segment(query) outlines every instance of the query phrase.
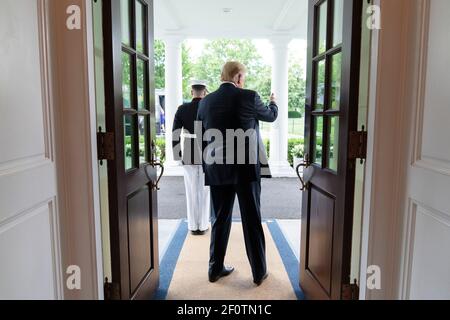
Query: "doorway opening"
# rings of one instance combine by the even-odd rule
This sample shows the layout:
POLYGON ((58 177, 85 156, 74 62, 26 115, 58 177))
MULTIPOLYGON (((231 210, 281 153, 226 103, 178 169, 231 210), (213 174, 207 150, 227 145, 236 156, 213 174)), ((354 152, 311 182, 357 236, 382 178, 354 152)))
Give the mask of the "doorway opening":
MULTIPOLYGON (((294 168, 299 161, 303 160, 304 140, 304 106, 306 67, 306 45, 305 41, 293 39, 290 44, 286 43, 289 72, 288 91, 288 109, 285 115, 287 119, 284 123, 288 126, 284 131, 286 148, 285 160, 287 165, 283 172, 275 174, 272 179, 262 179, 262 211, 264 220, 279 220, 280 225, 290 235, 289 240, 298 259, 299 251, 299 241, 301 197, 298 180, 294 168)), ((220 68, 228 60, 239 60, 250 67, 247 79, 247 87, 258 92, 264 100, 268 101, 272 87, 273 59, 272 46, 270 40, 228 39, 219 39, 209 40, 189 39, 182 42, 181 47, 182 55, 182 75, 183 101, 187 102, 192 99, 189 84, 190 79, 206 80, 209 91, 215 91, 220 85, 220 68)), ((176 229, 178 219, 186 219, 186 201, 183 174, 179 167, 168 164, 166 168, 166 172, 161 181, 159 208, 160 226, 172 226, 171 230, 176 229)), ((156 73, 161 80, 156 81, 158 87, 156 101, 165 101, 165 97, 160 95, 164 92, 164 66, 166 50, 164 41, 157 40, 155 46, 156 73)), ((172 153, 171 149, 165 147, 166 140, 163 134, 166 127, 163 121, 173 121, 169 117, 161 118, 161 133, 158 154, 166 161, 166 152, 172 153)), ((271 155, 271 124, 261 122, 261 135, 268 154, 271 155)), ((234 219, 240 219, 239 208, 236 200, 234 211, 234 219)), ((168 242, 163 241, 160 246, 163 251, 168 246, 168 242)), ((166 233, 160 229, 160 238, 167 239, 166 233)), ((164 113, 166 105, 160 106, 164 113)))
MULTIPOLYGON (((295 169, 303 160, 309 161, 306 151, 312 152, 312 139, 305 139, 305 132, 311 129, 308 123, 312 118, 305 118, 305 101, 308 95, 306 74, 308 66, 307 42, 302 43, 292 65, 280 60, 280 56, 288 58, 287 52, 280 52, 280 43, 287 47, 286 38, 274 40, 274 57, 270 57, 274 65, 259 63, 249 64, 255 68, 254 81, 251 88, 259 91, 263 97, 275 89, 287 89, 285 117, 274 128, 269 125, 262 125, 263 138, 267 147, 270 160, 278 172, 273 179, 262 181, 262 210, 271 238, 277 238, 269 224, 275 223, 287 247, 292 253, 296 263, 289 265, 283 264, 287 275, 296 274, 295 282, 299 283, 298 269, 301 261, 302 218, 302 185, 295 174, 295 169), (278 70, 271 72, 271 67, 278 70)), ((174 109, 178 106, 176 95, 189 99, 187 85, 190 77, 209 81, 214 86, 220 72, 214 64, 208 67, 212 57, 220 55, 226 43, 218 43, 202 44, 213 55, 204 57, 202 50, 198 50, 199 40, 183 46, 178 37, 175 41, 171 35, 167 41, 169 48, 164 48, 164 42, 156 41, 148 47, 153 47, 155 74, 148 76, 147 81, 151 80, 151 88, 155 90, 155 95, 146 97, 153 105, 148 114, 151 120, 151 139, 140 140, 138 123, 136 130, 139 140, 125 151, 125 160, 135 161, 126 154, 134 154, 137 159, 149 156, 148 152, 155 153, 155 162, 164 163, 165 174, 158 186, 158 200, 149 204, 157 206, 158 222, 149 232, 158 234, 158 243, 150 249, 159 259, 151 263, 158 264, 174 253, 170 250, 183 250, 177 240, 184 225, 186 203, 183 179, 176 167, 172 165, 167 143, 174 109), (168 73, 159 67, 172 63, 175 55, 175 62, 187 76, 174 79, 164 79, 163 75, 168 73), (197 65, 189 65, 189 48, 197 50, 197 65), (154 142, 151 151, 144 144, 150 144, 150 140, 154 142), (175 89, 173 83, 182 85, 175 89), (216 79, 211 75, 214 70, 216 79)), ((107 130, 108 124, 105 81, 104 76, 109 62, 104 60, 108 50, 105 46, 105 11, 102 1, 93 1, 95 59, 97 102, 97 123, 100 130, 107 130)), ((359 285, 360 241, 361 236, 364 171, 364 161, 354 161, 355 174, 353 187, 354 193, 351 209, 351 231, 347 231, 351 245, 350 273, 343 278, 348 278, 352 297, 357 298, 355 288, 359 285)), ((118 285, 114 275, 114 253, 111 236, 111 206, 110 173, 104 164, 99 165, 101 197, 103 258, 105 288, 113 288, 118 285)), ((362 26, 361 45, 358 82, 357 131, 367 128, 367 106, 369 85, 370 39, 370 30, 362 26)), ((139 4, 152 5, 150 1, 134 1, 122 0, 120 9, 121 15, 115 15, 122 22, 112 30, 130 33, 131 37, 139 37, 137 19, 130 23, 129 18, 138 15, 139 4), (130 30, 124 29, 123 19, 128 21, 125 25, 132 26, 130 30)), ((333 12, 344 10, 342 0, 309 1, 317 13, 314 18, 320 28, 320 19, 325 18, 326 24, 335 23, 340 19, 326 18, 333 12), (326 8, 326 13, 322 13, 321 8, 326 8)), ((322 121, 322 126, 315 125, 316 133, 321 132, 322 142, 316 141, 315 157, 319 157, 332 145, 333 133, 336 144, 339 140, 339 128, 322 121)), ((341 92, 340 83, 335 87, 330 83, 333 73, 328 70, 335 66, 326 57, 323 69, 317 68, 318 78, 322 78, 324 85, 317 84, 317 92, 322 92, 322 105, 329 103, 326 94, 332 88, 334 92, 341 92)), ((134 81, 132 75, 123 73, 122 78, 132 79, 128 87, 122 83, 122 93, 139 89, 138 76, 134 81)), ((263 49, 271 48, 268 42, 262 41, 254 47, 263 49)), ((133 139, 133 127, 129 121, 130 129, 125 128, 125 134, 133 139)), ((285 260, 279 244, 276 240, 275 246, 281 260, 285 260)), ((240 40, 241 45, 252 45, 251 40, 240 40)), ((136 49, 137 41, 130 39, 131 49, 136 49)), ((136 63, 131 62, 129 72, 138 68, 136 63)), ((161 270, 160 283, 164 280, 166 270, 161 270)), ((239 211, 236 203, 234 213, 237 220, 239 211)), ((235 58, 230 54, 224 58, 228 60, 235 58)), ((128 260, 132 261, 133 255, 128 252, 128 260)), ((122 45, 122 52, 128 52, 126 46, 122 45)), ((325 38, 333 39, 327 33, 325 28, 325 38)), ((139 287, 140 278, 136 280, 135 287, 139 287)), ((327 40, 329 46, 333 47, 332 40, 327 40)), ((134 298, 132 292, 125 298, 134 298)), ((250 55, 239 48, 240 53, 250 55)), ((316 34, 323 34, 321 28, 316 34)), ((135 263, 140 263, 137 255, 135 263)), ((329 117, 325 110, 324 118, 329 117)), ((106 21, 113 25, 115 21, 106 21)), ((328 25, 328 31, 333 29, 328 25)), ((146 271, 141 271, 143 277, 146 271)), ((139 91, 136 96, 139 100, 139 91)))

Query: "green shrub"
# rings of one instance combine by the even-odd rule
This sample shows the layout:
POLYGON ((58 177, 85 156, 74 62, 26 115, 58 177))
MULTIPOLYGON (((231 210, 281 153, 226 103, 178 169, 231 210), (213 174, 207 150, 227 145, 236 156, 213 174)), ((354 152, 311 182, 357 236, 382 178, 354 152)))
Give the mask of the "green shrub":
MULTIPOLYGON (((163 162, 165 161, 165 155, 166 157, 165 150, 165 139, 159 136, 156 140, 156 157, 163 162)), ((132 156, 132 142, 131 137, 125 137, 126 154, 127 158, 132 156)), ((140 157, 144 157, 145 155, 145 139, 142 135, 139 142, 140 146, 140 157)))
MULTIPOLYGON (((293 164, 294 152, 297 149, 304 149, 304 139, 302 138, 289 139, 288 144, 288 161, 292 167, 293 164)), ((158 159, 164 164, 166 158, 165 137, 158 137, 156 140, 156 154, 158 159)), ((267 155, 270 155, 270 139, 264 139, 264 144, 266 148, 267 155)), ((125 142, 131 146, 131 138, 127 137, 125 142)), ((131 157, 131 147, 127 149, 127 155, 131 157)), ((145 141, 140 141, 141 145, 145 141)))
POLYGON ((294 146, 291 151, 291 156, 292 154, 293 159, 298 158, 303 158, 304 156, 304 146, 303 144, 299 144, 295 146, 294 146))
POLYGON ((298 119, 302 118, 302 113, 301 113, 297 111, 289 111, 288 114, 288 119, 298 119))
POLYGON ((303 146, 303 150, 304 148, 304 139, 302 138, 298 138, 296 139, 289 139, 288 144, 288 161, 292 167, 293 165, 293 149, 298 146, 300 145, 303 146))
MULTIPOLYGON (((304 149, 304 139, 302 138, 293 138, 288 140, 288 162, 289 162, 292 167, 293 165, 293 149, 300 146, 304 149)), ((266 147, 267 155, 270 155, 270 140, 268 139, 264 139, 264 141, 263 141, 266 147)))
POLYGON ((166 145, 164 137, 158 137, 156 140, 156 152, 157 158, 162 162, 160 163, 164 163, 166 158, 166 150, 165 145, 166 145))

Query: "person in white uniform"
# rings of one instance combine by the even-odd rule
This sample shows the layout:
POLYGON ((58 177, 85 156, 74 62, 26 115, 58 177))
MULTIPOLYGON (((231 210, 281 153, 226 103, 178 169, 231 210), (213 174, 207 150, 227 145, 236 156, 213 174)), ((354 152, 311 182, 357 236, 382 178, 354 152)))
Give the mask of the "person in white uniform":
POLYGON ((207 87, 204 81, 191 81, 193 100, 180 106, 175 116, 173 128, 173 145, 174 159, 177 161, 182 161, 184 172, 184 178, 186 193, 188 226, 193 235, 204 235, 209 228, 210 222, 210 191, 208 186, 205 186, 205 178, 202 166, 202 161, 201 140, 199 143, 195 134, 195 124, 199 103, 207 94, 207 87), (180 148, 181 142, 181 137, 184 138, 183 148, 180 148))

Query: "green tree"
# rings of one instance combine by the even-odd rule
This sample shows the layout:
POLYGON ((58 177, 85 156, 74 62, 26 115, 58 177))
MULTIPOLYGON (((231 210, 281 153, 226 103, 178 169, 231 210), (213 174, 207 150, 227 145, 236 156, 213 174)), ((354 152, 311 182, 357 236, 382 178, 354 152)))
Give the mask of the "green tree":
POLYGON ((183 99, 186 100, 190 101, 192 98, 191 93, 191 89, 189 85, 190 80, 192 80, 193 76, 194 63, 193 62, 188 48, 183 43, 182 48, 182 79, 183 99))
POLYGON ((154 46, 154 50, 155 72, 155 87, 158 89, 163 89, 165 86, 165 45, 163 41, 159 40, 155 40, 154 46))
MULTIPOLYGON (((194 78, 199 79, 206 80, 210 91, 216 90, 220 85, 220 78, 221 70, 225 62, 232 60, 236 60, 241 62, 247 67, 248 71, 246 87, 258 92, 264 100, 270 96, 271 90, 271 66, 264 63, 264 62, 256 47, 251 40, 242 40, 218 39, 206 43, 202 55, 194 62, 188 48, 183 43, 182 48, 183 92, 183 99, 190 100, 191 91, 190 93, 189 81, 194 78)), ((289 111, 298 112, 304 115, 305 99, 305 87, 304 72, 300 60, 293 56, 290 57, 289 82, 289 111)), ((156 88, 161 89, 165 87, 165 49, 164 42, 160 40, 155 40, 155 78, 156 88)))
POLYGON ((246 65, 248 71, 246 83, 247 88, 258 91, 264 99, 270 95, 271 79, 271 70, 270 66, 265 65, 263 60, 256 47, 251 40, 240 40, 220 39, 211 41, 206 43, 203 53, 199 58, 194 67, 193 74, 196 78, 207 80, 210 91, 216 90, 220 85, 220 78, 221 70, 225 62, 232 60, 236 60, 246 65))
POLYGON ((290 62, 289 75, 289 104, 288 102, 290 112, 295 112, 299 113, 303 116, 305 109, 305 105, 306 83, 304 77, 304 72, 301 63, 298 61, 294 61, 292 58, 290 62))
MULTIPOLYGON (((165 43, 161 40, 155 40, 154 48, 155 71, 155 85, 157 89, 165 89, 165 43)), ((192 78, 193 64, 192 60, 190 57, 189 49, 183 44, 182 47, 182 61, 183 83, 183 98, 189 101, 191 93, 189 86, 189 82, 192 78)))

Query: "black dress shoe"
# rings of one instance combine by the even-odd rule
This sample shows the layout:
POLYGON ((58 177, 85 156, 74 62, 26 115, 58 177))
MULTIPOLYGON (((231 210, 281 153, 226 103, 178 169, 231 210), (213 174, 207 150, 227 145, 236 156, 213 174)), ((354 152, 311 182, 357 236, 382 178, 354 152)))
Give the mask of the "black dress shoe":
POLYGON ((222 271, 222 272, 217 275, 209 275, 209 280, 211 283, 215 283, 216 282, 220 279, 224 277, 229 276, 235 269, 232 267, 226 268, 228 267, 224 267, 222 271))
POLYGON ((191 231, 191 234, 195 236, 201 236, 206 234, 208 230, 203 231, 199 230, 195 230, 197 231, 191 231))
POLYGON ((258 280, 254 280, 254 283, 258 286, 260 286, 268 277, 268 273, 266 273, 262 278, 258 280))

